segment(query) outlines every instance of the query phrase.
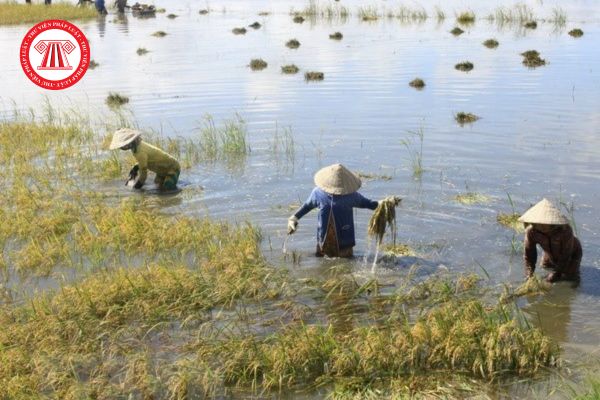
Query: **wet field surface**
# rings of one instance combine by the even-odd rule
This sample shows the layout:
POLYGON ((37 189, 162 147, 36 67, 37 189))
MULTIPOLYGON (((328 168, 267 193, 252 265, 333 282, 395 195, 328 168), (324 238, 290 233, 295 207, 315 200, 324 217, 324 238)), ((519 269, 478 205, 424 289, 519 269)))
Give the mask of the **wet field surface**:
MULTIPOLYGON (((79 24, 90 41, 92 57, 100 66, 88 71, 83 81, 65 92, 43 92, 26 79, 18 63, 18 46, 28 26, 0 27, 1 81, 0 112, 9 119, 14 109, 42 108, 46 100, 59 109, 75 109, 91 115, 112 115, 104 101, 109 92, 119 92, 131 99, 124 109, 141 128, 158 131, 169 137, 197 138, 208 114, 217 123, 240 116, 246 123, 250 152, 246 157, 229 162, 203 163, 181 173, 182 191, 174 196, 152 196, 151 206, 169 214, 204 215, 237 223, 249 221, 262 229, 264 250, 270 262, 305 278, 322 276, 330 266, 347 262, 359 280, 372 278, 371 265, 374 250, 366 235, 369 210, 355 212, 357 239, 353 261, 327 260, 314 257, 316 212, 301 219, 298 232, 286 242, 287 256, 282 252, 288 218, 310 193, 315 170, 338 161, 351 169, 374 177, 363 180, 362 194, 374 200, 397 194, 404 198, 398 214, 398 241, 414 247, 418 256, 380 263, 374 274, 383 282, 392 284, 406 275, 415 262, 424 276, 442 270, 453 272, 473 271, 488 276, 492 284, 517 283, 523 279, 522 234, 497 224, 498 213, 522 212, 545 196, 572 218, 583 247, 582 284, 578 289, 559 282, 548 295, 520 301, 525 312, 565 349, 565 358, 576 363, 598 354, 600 339, 600 222, 598 174, 600 170, 600 46, 600 7, 590 1, 527 3, 538 20, 551 19, 557 6, 567 14, 566 24, 543 20, 534 31, 523 28, 520 23, 501 24, 483 19, 499 6, 512 7, 514 3, 502 2, 482 6, 456 0, 442 6, 447 18, 437 20, 434 2, 423 5, 430 16, 425 21, 384 18, 366 23, 356 15, 360 2, 344 3, 351 14, 346 18, 317 18, 293 24, 290 9, 302 10, 304 3, 243 1, 209 4, 211 11, 206 16, 197 12, 206 6, 200 2, 174 0, 161 5, 179 17, 171 20, 164 13, 148 19, 113 15, 79 24), (479 19, 456 38, 449 31, 456 25, 455 14, 471 9, 479 19), (522 65, 520 52, 536 48, 548 64, 532 70, 522 65), (455 112, 473 112, 481 119, 461 127, 454 119, 455 112), (467 193, 485 195, 482 203, 466 204, 456 201, 455 196, 467 193), (230 30, 257 21, 263 26, 235 36, 230 30), (252 58, 261 58, 269 64, 263 71, 252 71, 248 66, 252 58), (305 82, 305 71, 323 71, 324 81, 305 82), (280 66, 294 63, 301 69, 296 75, 282 75, 280 66), (467 73, 455 70, 454 64, 470 60, 475 68, 467 73), (424 90, 415 90, 407 84, 418 76, 426 82, 424 90), (499 40, 499 47, 490 50, 481 44, 490 37, 499 40), (415 176, 412 160, 421 157, 423 173, 415 176), (577 40, 566 33, 577 26, 586 33, 577 40), (293 145, 281 152, 282 137, 293 138, 293 145), (295 37, 302 46, 290 50, 284 44, 295 37), (336 31, 344 33, 341 41, 328 39, 336 31), (151 35, 159 29, 168 33, 162 39, 151 35), (138 57, 136 48, 147 48, 150 52, 138 57)), ((99 183, 99 191, 116 198, 135 196, 118 181, 99 183)), ((385 2, 377 7, 393 10, 401 3, 385 2)))

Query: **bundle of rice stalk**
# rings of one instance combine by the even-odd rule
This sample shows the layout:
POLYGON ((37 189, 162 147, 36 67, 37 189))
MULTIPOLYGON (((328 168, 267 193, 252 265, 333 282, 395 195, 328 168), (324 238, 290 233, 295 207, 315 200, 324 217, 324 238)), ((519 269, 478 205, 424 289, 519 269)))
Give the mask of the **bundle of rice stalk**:
POLYGON ((380 201, 369 222, 368 231, 368 236, 375 237, 378 247, 382 242, 388 225, 389 227, 395 242, 396 232, 396 216, 395 209, 402 200, 400 197, 394 196, 389 196, 380 201))

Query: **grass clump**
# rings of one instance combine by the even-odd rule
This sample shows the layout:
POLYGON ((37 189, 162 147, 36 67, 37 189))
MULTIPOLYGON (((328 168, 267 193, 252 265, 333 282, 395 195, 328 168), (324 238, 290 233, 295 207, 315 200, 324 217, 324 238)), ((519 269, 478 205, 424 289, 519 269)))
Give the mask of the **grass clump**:
POLYGON ((246 28, 242 27, 237 27, 232 29, 232 33, 236 35, 242 35, 246 34, 247 31, 246 28))
POLYGON ((514 213, 499 213, 496 218, 496 221, 501 225, 516 231, 523 231, 523 224, 518 221, 520 214, 512 212, 514 213))
POLYGON ((306 72, 304 75, 306 81, 320 81, 324 80, 324 73, 322 72, 308 71, 310 72, 306 72))
POLYGON ((376 7, 374 6, 368 6, 366 7, 361 7, 358 9, 358 13, 359 17, 362 21, 375 21, 379 19, 379 14, 376 7))
POLYGON ((579 28, 575 28, 568 32, 569 35, 575 38, 579 38, 579 37, 583 36, 584 32, 580 29, 579 28))
POLYGON ((336 32, 334 33, 329 35, 329 38, 335 40, 342 40, 343 36, 344 35, 340 32, 336 32))
POLYGON ((141 47, 136 50, 137 55, 141 56, 146 54, 150 51, 145 48, 143 48, 141 47))
POLYGON ((528 5, 521 3, 517 3, 514 7, 510 8, 506 7, 500 7, 496 9, 494 13, 489 15, 487 19, 496 23, 501 26, 512 23, 524 23, 528 21, 532 21, 536 19, 535 18, 532 9, 528 5))
POLYGON ((152 36, 161 38, 166 36, 167 34, 166 32, 162 31, 157 31, 153 33, 152 36))
POLYGON ((268 64, 267 62, 261 59, 252 59, 249 65, 252 70, 255 71, 263 70, 263 69, 267 68, 268 64))
POLYGON ((178 15, 174 14, 169 14, 168 13, 167 18, 172 19, 178 18, 178 15))
POLYGON ((458 27, 455 27, 449 32, 455 36, 458 36, 464 33, 464 32, 465 31, 458 27))
POLYGON ((295 49, 299 48, 301 44, 300 43, 297 39, 292 39, 286 42, 286 47, 290 48, 291 49, 295 49))
POLYGON ((457 22, 464 25, 472 25, 475 21, 475 17, 476 19, 474 12, 470 11, 465 11, 467 12, 463 12, 456 17, 457 22))
POLYGON ((205 15, 209 14, 209 9, 200 9, 199 12, 200 15, 205 15))
POLYGON ((204 156, 207 160, 214 161, 220 159, 232 160, 239 159, 243 159, 250 151, 247 141, 247 129, 245 121, 239 116, 233 119, 224 121, 223 126, 217 127, 213 119, 208 115, 200 132, 200 138, 201 150, 204 156))
POLYGON ((479 204, 485 204, 490 202, 491 198, 486 195, 474 192, 467 192, 454 196, 454 200, 462 204, 468 205, 479 204))
POLYGON ((472 123, 480 119, 480 117, 471 113, 459 112, 455 115, 455 120, 461 125, 472 123))
POLYGON ((402 199, 396 196, 390 196, 380 201, 378 206, 371 217, 368 226, 368 235, 375 238, 377 245, 381 244, 387 228, 389 226, 393 238, 396 238, 396 217, 395 208, 398 206, 402 199))
POLYGON ((527 21, 523 26, 528 29, 536 29, 537 27, 537 22, 535 21, 527 21))
POLYGON ((535 50, 529 50, 522 53, 523 59, 522 64, 530 68, 534 68, 545 65, 546 63, 545 59, 542 59, 539 52, 535 50))
POLYGON ((96 68, 100 65, 99 63, 92 59, 89 64, 89 69, 93 69, 92 70, 96 68))
POLYGON ((472 62, 466 61, 464 62, 462 62, 455 65, 455 69, 460 71, 467 72, 471 71, 474 67, 474 65, 472 62))
POLYGON ((295 65, 293 64, 289 64, 291 65, 285 65, 281 67, 281 72, 284 74, 295 74, 299 72, 299 68, 295 65))
POLYGON ((0 25, 30 24, 40 22, 46 20, 82 20, 96 18, 98 14, 96 10, 92 7, 79 7, 74 4, 63 2, 56 3, 49 6, 42 4, 28 4, 13 2, 0 2, 0 25))
POLYGON ((255 21, 255 22, 249 25, 249 27, 250 27, 256 30, 256 29, 260 29, 262 25, 259 22, 255 21))
POLYGON ((396 257, 414 256, 415 252, 409 245, 401 243, 397 243, 395 244, 387 244, 382 247, 382 251, 383 251, 385 255, 396 257))
POLYGON ((426 85, 423 79, 419 78, 415 78, 409 83, 409 87, 410 86, 417 89, 423 89, 426 85))
POLYGON ((305 20, 305 18, 303 16, 299 15, 295 15, 293 18, 293 22, 296 23, 300 24, 304 22, 305 20))
POLYGON ((483 44, 484 46, 490 49, 493 49, 498 47, 499 46, 499 42, 495 39, 488 39, 483 42, 483 44))
POLYGON ((129 98, 126 96, 121 95, 118 93, 114 92, 110 92, 106 100, 106 104, 110 107, 119 107, 129 102, 129 98))

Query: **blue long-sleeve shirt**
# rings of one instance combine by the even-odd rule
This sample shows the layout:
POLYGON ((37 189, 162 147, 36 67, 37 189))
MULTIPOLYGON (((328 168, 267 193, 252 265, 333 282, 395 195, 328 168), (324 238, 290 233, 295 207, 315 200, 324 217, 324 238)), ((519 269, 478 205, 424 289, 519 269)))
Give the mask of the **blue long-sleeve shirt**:
POLYGON ((345 195, 335 195, 329 194, 317 187, 315 187, 306 201, 294 215, 299 219, 301 218, 314 208, 318 208, 318 220, 317 235, 320 246, 322 245, 326 236, 329 217, 332 210, 336 229, 336 235, 340 249, 355 246, 355 239, 353 215, 353 208, 367 208, 373 210, 377 208, 378 202, 366 198, 357 192, 345 195))

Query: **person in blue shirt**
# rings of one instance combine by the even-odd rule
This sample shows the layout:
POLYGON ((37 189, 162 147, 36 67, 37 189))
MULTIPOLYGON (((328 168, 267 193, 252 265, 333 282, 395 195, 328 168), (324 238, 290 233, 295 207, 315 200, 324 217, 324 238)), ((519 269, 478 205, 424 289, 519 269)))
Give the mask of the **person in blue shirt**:
POLYGON ((352 257, 355 244, 355 236, 353 216, 353 208, 367 208, 373 210, 377 208, 378 202, 366 198, 357 192, 362 183, 359 177, 340 164, 335 164, 321 169, 315 174, 314 181, 316 186, 306 201, 288 220, 288 235, 296 232, 299 220, 314 208, 318 208, 317 245, 316 255, 332 257, 352 257))

